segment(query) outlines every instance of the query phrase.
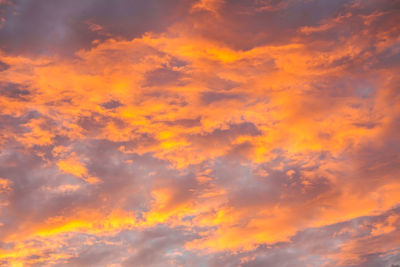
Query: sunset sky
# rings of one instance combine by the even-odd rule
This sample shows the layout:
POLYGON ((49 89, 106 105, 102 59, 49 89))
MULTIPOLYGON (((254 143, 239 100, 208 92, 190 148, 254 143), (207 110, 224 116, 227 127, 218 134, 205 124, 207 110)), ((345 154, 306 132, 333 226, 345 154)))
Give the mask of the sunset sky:
POLYGON ((400 0, 0 0, 0 266, 155 267, 311 267, 324 266, 400 267, 400 0))

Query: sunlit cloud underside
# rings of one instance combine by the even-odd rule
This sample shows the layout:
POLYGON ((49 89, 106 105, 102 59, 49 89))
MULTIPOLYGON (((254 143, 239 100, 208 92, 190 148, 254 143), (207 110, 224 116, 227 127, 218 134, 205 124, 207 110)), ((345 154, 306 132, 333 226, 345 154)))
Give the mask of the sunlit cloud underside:
POLYGON ((281 0, 112 0, 0 0, 0 266, 195 266, 289 267, 333 266, 400 267, 400 1, 396 0, 281 0))

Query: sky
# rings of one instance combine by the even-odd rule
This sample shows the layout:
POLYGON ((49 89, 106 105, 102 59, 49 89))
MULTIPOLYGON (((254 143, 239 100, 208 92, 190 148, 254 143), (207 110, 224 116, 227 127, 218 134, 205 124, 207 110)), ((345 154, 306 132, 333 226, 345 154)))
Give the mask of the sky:
POLYGON ((400 267, 400 0, 9 0, 0 0, 0 266, 153 267, 185 266, 196 267, 335 267, 400 267))

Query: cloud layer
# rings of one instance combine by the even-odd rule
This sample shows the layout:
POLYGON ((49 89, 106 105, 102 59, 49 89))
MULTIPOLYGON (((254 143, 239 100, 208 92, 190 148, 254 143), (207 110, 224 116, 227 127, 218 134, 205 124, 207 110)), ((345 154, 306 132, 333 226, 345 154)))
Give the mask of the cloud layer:
POLYGON ((222 0, 124 1, 0 0, 0 265, 9 266, 379 266, 397 267, 400 263, 400 87, 400 2, 387 0, 353 1, 314 0, 310 1, 250 1, 222 0))

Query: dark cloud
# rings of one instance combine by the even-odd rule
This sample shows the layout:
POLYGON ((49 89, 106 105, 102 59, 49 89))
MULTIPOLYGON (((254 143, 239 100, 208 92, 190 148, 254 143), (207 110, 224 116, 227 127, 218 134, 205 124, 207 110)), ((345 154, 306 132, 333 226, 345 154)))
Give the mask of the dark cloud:
POLYGON ((3 134, 12 133, 9 141, 14 141, 13 134, 19 135, 25 133, 30 132, 30 128, 25 125, 32 120, 32 119, 40 117, 39 113, 35 111, 30 111, 20 116, 16 116, 4 114, 5 115, 0 115, 0 135, 3 134))
POLYGON ((146 77, 145 86, 161 86, 170 85, 178 83, 183 76, 181 72, 172 70, 173 69, 167 68, 160 68, 155 70, 154 70, 147 73, 146 77))
POLYGON ((225 93, 209 91, 210 92, 203 92, 201 95, 201 101, 205 103, 206 104, 211 104, 215 102, 226 100, 241 100, 245 98, 245 95, 236 93, 225 93))
POLYGON ((10 66, 9 65, 5 63, 0 61, 0 72, 3 71, 7 70, 7 68, 8 70, 10 66))
POLYGON ((26 86, 14 83, 0 83, 0 97, 3 96, 13 99, 25 101, 27 100, 31 93, 27 88, 26 86))
POLYGON ((181 119, 170 121, 163 121, 161 122, 169 126, 180 126, 189 128, 192 127, 201 126, 201 117, 197 117, 199 118, 191 119, 181 119))
POLYGON ((119 107, 123 105, 118 101, 116 100, 110 100, 110 101, 102 103, 101 106, 106 109, 114 109, 119 107))
POLYGON ((78 267, 85 266, 106 266, 108 262, 118 256, 120 248, 115 246, 106 246, 102 244, 98 244, 91 246, 81 252, 75 257, 68 259, 66 266, 74 266, 78 267))
POLYGON ((240 85, 239 83, 233 81, 228 79, 224 79, 217 76, 206 77, 207 88, 209 88, 213 90, 230 90, 240 85))
POLYGON ((325 0, 301 2, 295 1, 265 1, 265 3, 270 2, 270 7, 263 10, 260 4, 264 1, 247 1, 227 0, 219 10, 220 14, 216 21, 211 18, 205 18, 210 14, 203 14, 205 23, 198 28, 203 34, 213 39, 219 40, 234 48, 247 50, 260 45, 270 45, 286 43, 290 42, 297 34, 297 30, 303 26, 316 26, 323 19, 328 19, 334 17, 343 7, 349 1, 343 0, 334 2, 325 0), (223 28, 229 28, 231 31, 224 31, 223 28))
POLYGON ((216 147, 229 144, 235 139, 240 136, 254 136, 261 135, 262 132, 251 122, 245 122, 237 124, 231 124, 225 129, 217 129, 209 133, 200 134, 196 135, 190 137, 189 140, 196 144, 198 144, 207 147, 211 147, 215 146, 216 147))
POLYGON ((17 0, 11 5, 7 6, 4 13, 5 23, 0 29, 0 48, 14 53, 27 53, 37 55, 43 53, 67 53, 82 49, 91 47, 94 40, 103 40, 110 37, 130 39, 138 37, 147 32, 157 32, 163 30, 177 19, 182 17, 189 7, 188 1, 175 0, 167 2, 155 0, 146 1, 140 0, 131 1, 123 0, 112 1, 108 0, 86 0, 75 2, 56 0, 21 1, 17 0), (98 25, 91 29, 90 25, 98 25))
POLYGON ((102 114, 94 112, 93 113, 87 116, 83 115, 79 117, 76 124, 83 128, 89 135, 99 135, 102 131, 104 127, 111 123, 117 127, 118 128, 124 128, 125 125, 123 121, 117 118, 114 118, 110 116, 106 116, 102 114))
POLYGON ((247 50, 263 45, 278 45, 293 42, 303 42, 317 50, 324 50, 328 46, 333 47, 352 37, 361 37, 365 41, 369 41, 371 46, 376 45, 373 41, 382 30, 390 28, 397 32, 395 24, 399 22, 397 15, 400 4, 396 1, 366 1, 361 6, 347 0, 334 1, 322 0, 306 1, 261 1, 253 0, 249 1, 227 0, 219 10, 219 15, 213 18, 207 11, 197 15, 205 22, 201 25, 195 24, 195 28, 204 35, 214 40, 218 40, 233 48, 247 50), (317 28, 327 23, 333 24, 325 30, 315 31, 308 38, 299 30, 304 27, 312 27, 317 28), (388 12, 370 25, 364 24, 365 16, 375 14, 379 11, 388 12), (341 16, 344 21, 338 22, 333 21, 341 16))
POLYGON ((186 229, 158 227, 157 228, 141 232, 136 244, 131 244, 136 250, 134 254, 127 259, 123 261, 122 266, 170 266, 185 265, 184 255, 180 256, 183 251, 182 246, 184 243, 196 237, 197 236, 192 233, 184 231, 186 229), (172 252, 178 252, 175 256, 172 252))

